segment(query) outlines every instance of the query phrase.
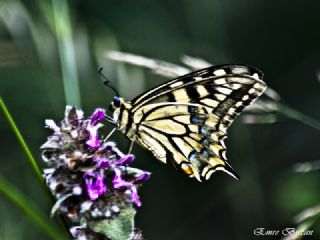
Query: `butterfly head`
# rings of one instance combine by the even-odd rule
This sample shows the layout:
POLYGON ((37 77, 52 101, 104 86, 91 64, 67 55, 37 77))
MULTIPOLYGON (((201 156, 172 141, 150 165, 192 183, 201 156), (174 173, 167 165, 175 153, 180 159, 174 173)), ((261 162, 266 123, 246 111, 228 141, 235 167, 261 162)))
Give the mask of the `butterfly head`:
POLYGON ((113 112, 117 109, 120 108, 124 100, 123 98, 115 96, 109 106, 109 110, 113 112))
POLYGON ((131 107, 131 103, 127 100, 121 97, 119 97, 115 96, 109 106, 109 109, 112 113, 113 111, 113 118, 115 122, 118 122, 122 120, 118 118, 120 117, 119 116, 124 114, 121 114, 121 112, 126 112, 126 114, 131 107))

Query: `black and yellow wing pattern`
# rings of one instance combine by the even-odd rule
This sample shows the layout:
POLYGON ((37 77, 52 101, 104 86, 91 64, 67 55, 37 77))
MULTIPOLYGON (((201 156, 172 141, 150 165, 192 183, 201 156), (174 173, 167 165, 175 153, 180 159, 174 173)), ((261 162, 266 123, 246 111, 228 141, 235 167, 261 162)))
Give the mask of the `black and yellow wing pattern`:
POLYGON ((152 152, 157 159, 165 163, 171 161, 188 175, 200 181, 209 179, 212 173, 219 170, 224 171, 236 178, 239 177, 227 161, 225 142, 227 129, 238 114, 264 92, 266 85, 262 80, 263 76, 262 72, 250 66, 232 64, 215 66, 197 71, 172 80, 152 89, 130 101, 116 97, 113 103, 114 119, 118 124, 119 129, 130 139, 137 142, 152 152))

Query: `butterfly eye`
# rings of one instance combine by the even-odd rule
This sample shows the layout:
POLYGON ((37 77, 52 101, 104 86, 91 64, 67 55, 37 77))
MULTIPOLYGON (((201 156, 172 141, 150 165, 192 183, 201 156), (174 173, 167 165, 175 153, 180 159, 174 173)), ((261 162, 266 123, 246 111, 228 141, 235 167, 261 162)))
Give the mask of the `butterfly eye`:
POLYGON ((121 101, 119 97, 114 97, 113 102, 114 107, 118 108, 119 106, 120 108, 120 103, 121 101))

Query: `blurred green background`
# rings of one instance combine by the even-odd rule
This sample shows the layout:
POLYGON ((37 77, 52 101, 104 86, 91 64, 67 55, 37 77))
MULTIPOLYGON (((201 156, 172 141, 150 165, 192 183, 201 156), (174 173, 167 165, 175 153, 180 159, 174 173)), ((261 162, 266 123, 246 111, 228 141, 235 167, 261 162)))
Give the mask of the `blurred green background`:
MULTIPOLYGON (((140 67, 112 61, 106 58, 106 52, 113 50, 128 52, 180 64, 180 57, 186 54, 204 59, 214 64, 231 63, 245 63, 256 67, 264 71, 267 84, 278 92, 287 104, 310 116, 320 120, 319 102, 320 84, 317 75, 320 68, 320 2, 315 0, 305 1, 202 0, 196 1, 187 0, 95 1, 74 1, 52 0, 34 1, 0 0, 0 93, 37 160, 42 167, 46 166, 41 162, 39 147, 45 140, 50 131, 44 128, 44 119, 62 120, 66 103, 78 104, 88 115, 98 107, 107 107, 113 96, 113 92, 104 86, 96 70, 104 66, 104 72, 114 83, 123 97, 129 98, 168 80, 140 67)), ((171 166, 161 164, 147 151, 136 145, 133 151, 136 156, 135 165, 153 173, 152 178, 139 190, 144 205, 138 210, 136 226, 142 230, 147 240, 230 239, 236 240, 259 239, 279 239, 280 237, 254 236, 253 232, 256 227, 277 230, 296 226, 293 217, 305 209, 320 204, 319 171, 298 174, 292 170, 295 163, 314 161, 319 159, 320 136, 317 130, 295 121, 282 121, 266 125, 245 125, 238 119, 231 127, 227 141, 229 161, 242 178, 239 182, 222 173, 215 174, 208 182, 200 183, 186 177, 171 166)), ((0 116, 0 174, 22 191, 47 217, 47 222, 54 222, 49 216, 51 205, 44 190, 30 166, 24 153, 1 111, 0 116)), ((50 239, 38 227, 4 196, 0 194, 0 239, 50 239)), ((122 134, 118 133, 112 136, 124 152, 129 142, 122 134)), ((320 222, 318 221, 311 227, 315 232, 312 239, 320 239, 320 222)))

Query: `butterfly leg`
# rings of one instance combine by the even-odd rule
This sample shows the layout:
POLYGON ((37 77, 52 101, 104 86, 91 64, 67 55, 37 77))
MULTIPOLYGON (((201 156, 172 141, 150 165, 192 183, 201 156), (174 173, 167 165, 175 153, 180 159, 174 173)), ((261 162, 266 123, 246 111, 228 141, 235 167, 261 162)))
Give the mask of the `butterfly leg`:
MULTIPOLYGON (((128 146, 127 154, 130 154, 132 150, 134 142, 134 141, 131 140, 130 143, 129 148, 128 146)), ((128 175, 127 168, 128 165, 126 163, 125 168, 125 175, 128 175)))
POLYGON ((127 154, 130 154, 132 150, 134 142, 134 141, 131 140, 130 143, 129 148, 128 146, 127 154))
POLYGON ((113 128, 108 135, 104 140, 105 143, 111 136, 114 132, 115 132, 116 128, 113 128))

